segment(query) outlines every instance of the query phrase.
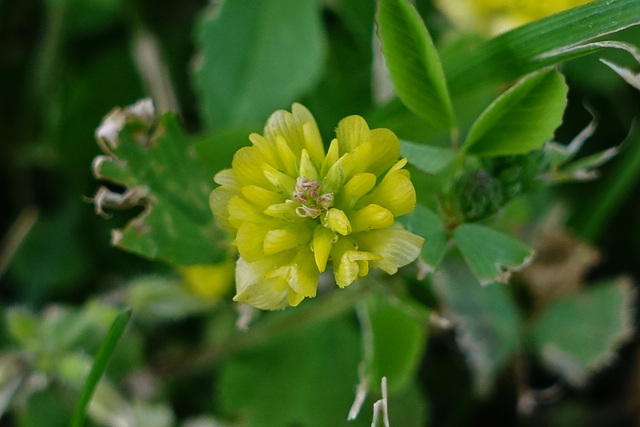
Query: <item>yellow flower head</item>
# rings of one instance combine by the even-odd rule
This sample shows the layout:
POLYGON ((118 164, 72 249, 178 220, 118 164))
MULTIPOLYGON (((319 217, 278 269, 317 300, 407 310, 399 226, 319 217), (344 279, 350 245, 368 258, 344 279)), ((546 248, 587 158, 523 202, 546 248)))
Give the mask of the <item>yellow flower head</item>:
POLYGON ((304 106, 294 103, 291 113, 281 110, 276 112, 268 119, 263 135, 250 134, 251 146, 242 148, 235 154, 231 168, 218 173, 214 179, 220 186, 211 193, 210 204, 214 215, 219 224, 236 234, 235 243, 240 255, 236 268, 236 300, 263 309, 278 309, 287 305, 296 306, 305 298, 316 296, 318 277, 331 261, 336 282, 341 287, 347 286, 359 277, 367 275, 371 267, 379 268, 390 274, 414 260, 419 254, 424 239, 407 231, 394 218, 411 212, 415 207, 416 195, 407 170, 403 169, 407 161, 400 158, 400 146, 397 136, 388 129, 370 129, 362 116, 350 116, 339 122, 336 139, 332 141, 326 153, 314 118, 304 106))
POLYGON ((522 25, 568 9, 588 3, 593 0, 435 0, 438 7, 456 24, 461 28, 493 36, 507 31, 522 25))

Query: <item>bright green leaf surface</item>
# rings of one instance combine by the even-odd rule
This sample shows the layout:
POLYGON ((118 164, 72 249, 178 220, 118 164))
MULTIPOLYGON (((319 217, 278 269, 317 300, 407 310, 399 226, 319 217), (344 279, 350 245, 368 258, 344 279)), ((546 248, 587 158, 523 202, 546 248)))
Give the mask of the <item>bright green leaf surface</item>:
MULTIPOLYGON (((428 317, 428 312, 398 300, 391 300, 375 293, 364 302, 364 313, 371 332, 372 357, 368 368, 370 384, 375 385, 379 384, 382 377, 386 375, 389 390, 395 390, 406 386, 414 375, 426 344, 427 334, 426 325, 428 317)), ((365 342, 367 338, 365 334, 365 342)))
POLYGON ((382 43, 382 49, 392 82, 399 97, 410 110, 435 126, 449 130, 455 127, 453 108, 439 57, 427 30, 417 11, 407 0, 380 0, 378 4, 377 22, 378 26, 378 35, 382 43))
POLYGON ((431 271, 435 271, 438 267, 444 255, 446 249, 448 238, 446 230, 437 214, 423 205, 418 203, 414 212, 402 218, 403 223, 408 230, 423 237, 425 242, 421 250, 421 259, 431 271))
POLYGON ((533 325, 529 333, 530 342, 545 364, 562 376, 567 382, 575 386, 584 386, 590 373, 604 366, 615 357, 616 349, 634 333, 633 288, 625 279, 600 284, 550 304, 533 325))
POLYGON ((437 275, 434 281, 434 288, 445 308, 445 316, 454 322, 456 326, 457 339, 467 357, 468 363, 472 371, 476 392, 482 395, 488 394, 501 370, 518 349, 520 341, 521 320, 518 309, 508 292, 504 284, 497 283, 491 286, 483 287, 462 264, 449 266, 437 275))
POLYGON ((636 0, 598 0, 577 8, 570 9, 518 28, 494 38, 475 48, 466 55, 441 56, 450 90, 453 94, 469 92, 488 84, 498 84, 512 80, 529 73, 590 53, 586 51, 551 54, 555 51, 600 37, 640 23, 640 3, 636 0))
POLYGON ((469 132, 463 148, 468 154, 482 156, 500 156, 522 154, 542 147, 544 143, 552 138, 554 130, 561 124, 568 90, 563 78, 557 70, 549 70, 531 75, 515 85, 495 100, 481 115, 476 121, 469 132))
POLYGON ((202 22, 198 32, 198 41, 201 51, 200 62, 195 75, 195 83, 199 90, 203 117, 209 127, 218 127, 230 124, 262 123, 277 108, 287 108, 316 83, 321 71, 325 44, 320 17, 320 10, 316 1, 282 0, 263 0, 258 2, 249 0, 233 0, 214 6, 214 10, 202 22))
POLYGON ((426 144, 420 144, 402 140, 401 145, 402 155, 407 158, 410 163, 420 170, 426 173, 433 174, 438 173, 449 165, 455 158, 456 154, 455 150, 431 146, 426 144))
POLYGON ((175 116, 166 113, 161 119, 159 125, 165 132, 147 148, 134 140, 126 127, 119 135, 120 143, 114 151, 115 161, 101 163, 97 171, 99 176, 130 188, 144 187, 149 190, 146 209, 140 216, 130 221, 125 228, 114 232, 113 243, 121 248, 148 258, 158 258, 181 265, 210 264, 219 261, 223 255, 216 243, 220 238, 220 233, 214 226, 208 202, 209 194, 214 185, 211 176, 196 157, 188 139, 180 127, 175 116))
MULTIPOLYGON (((226 410, 243 415, 244 425, 254 427, 263 426, 268 427, 282 425, 302 425, 310 427, 316 427, 347 425, 347 416, 358 380, 357 373, 360 356, 360 340, 356 325, 343 319, 337 319, 308 325, 257 348, 237 354, 220 367, 220 380, 216 400, 221 402, 226 410)), ((361 426, 367 425, 367 411, 363 411, 355 422, 348 425, 361 426)))
POLYGON ((463 224, 456 228, 453 234, 458 247, 463 257, 481 284, 486 285, 495 281, 507 281, 510 272, 526 266, 532 258, 534 251, 523 243, 515 238, 481 225, 473 224, 463 224))

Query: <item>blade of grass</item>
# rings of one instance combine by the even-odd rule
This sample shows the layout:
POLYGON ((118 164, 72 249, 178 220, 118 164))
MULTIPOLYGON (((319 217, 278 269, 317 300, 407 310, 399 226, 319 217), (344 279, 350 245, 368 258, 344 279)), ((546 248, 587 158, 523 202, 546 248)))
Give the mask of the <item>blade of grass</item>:
POLYGON ((556 14, 505 33, 486 42, 467 54, 451 56, 442 51, 441 59, 452 95, 471 91, 489 84, 497 84, 515 79, 528 73, 594 52, 601 49, 593 45, 592 49, 578 50, 563 50, 570 46, 575 46, 605 35, 610 34, 640 23, 640 3, 636 0, 600 0, 556 14))
POLYGON ((129 308, 122 311, 117 315, 98 350, 92 367, 90 371, 75 409, 71 425, 71 427, 80 427, 84 426, 87 408, 95 389, 105 370, 108 362, 131 317, 132 310, 129 308))
POLYGON ((625 143, 626 145, 620 153, 619 158, 614 170, 607 174, 607 178, 602 180, 594 196, 585 206, 589 206, 589 209, 578 209, 572 221, 573 227, 580 236, 592 242, 597 240, 606 229, 607 224, 634 187, 640 176, 640 133, 636 133, 632 138, 625 143))

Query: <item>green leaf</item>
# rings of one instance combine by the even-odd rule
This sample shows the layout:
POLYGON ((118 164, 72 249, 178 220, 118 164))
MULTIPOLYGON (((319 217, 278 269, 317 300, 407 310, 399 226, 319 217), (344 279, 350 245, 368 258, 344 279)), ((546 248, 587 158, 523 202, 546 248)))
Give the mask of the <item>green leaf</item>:
POLYGON ((408 0, 379 0, 377 16, 378 34, 382 44, 382 49, 392 82, 399 97, 410 110, 423 119, 435 126, 449 130, 455 128, 455 122, 452 104, 439 57, 428 32, 419 14, 408 0))
POLYGON ((454 323, 458 342, 465 353, 473 375, 473 380, 476 392, 481 395, 486 395, 490 392, 497 377, 504 366, 516 352, 520 344, 521 320, 518 309, 506 289, 506 285, 500 283, 483 288, 464 265, 452 264, 435 275, 434 288, 444 307, 444 315, 454 323))
POLYGON ((421 252, 421 259, 426 265, 429 272, 433 272, 438 268, 446 250, 448 239, 447 232, 438 215, 428 208, 418 202, 415 209, 412 213, 401 218, 401 220, 408 230, 424 238, 425 242, 422 247, 421 252))
MULTIPOLYGON (((350 403, 354 396, 360 352, 359 334, 355 325, 345 318, 320 322, 312 322, 292 332, 274 339, 263 345, 238 353, 220 366, 216 400, 222 403, 225 410, 242 415, 243 425, 254 427, 284 425, 324 426, 345 425, 350 403)), ((352 425, 364 427, 367 415, 362 415, 352 425)), ((285 312, 275 315, 289 315, 285 312)))
POLYGON ((100 156, 95 159, 93 170, 97 178, 109 180, 127 187, 127 191, 122 194, 113 193, 104 187, 94 197, 97 212, 101 211, 103 206, 117 208, 128 208, 138 205, 144 206, 145 210, 122 229, 112 232, 112 243, 120 248, 148 258, 157 258, 180 265, 211 264, 218 262, 224 257, 223 251, 216 242, 221 240, 222 232, 215 228, 208 203, 209 195, 214 186, 211 175, 198 159, 190 142, 173 114, 167 113, 160 118, 153 136, 149 137, 144 127, 134 121, 126 126, 117 136, 118 141, 107 148, 111 156, 100 156))
POLYGON ((442 56, 443 67, 452 93, 470 92, 483 86, 507 82, 537 70, 558 64, 597 51, 596 46, 592 50, 572 51, 561 51, 565 48, 577 45, 640 23, 640 3, 636 0, 600 0, 556 14, 505 33, 486 42, 464 55, 442 56))
POLYGON ((619 279, 602 283, 560 300, 553 302, 546 308, 532 325, 528 335, 530 343, 546 365, 561 376, 570 384, 576 386, 584 386, 590 374, 605 366, 615 357, 617 348, 631 337, 634 331, 634 297, 633 286, 628 280, 619 279))
POLYGON ((373 386, 377 386, 383 376, 387 378, 389 390, 398 390, 407 385, 414 376, 426 344, 427 336, 426 326, 428 318, 428 311, 420 307, 406 303, 398 299, 391 299, 379 294, 373 294, 360 305, 360 316, 363 327, 366 367, 368 373, 369 383, 373 386))
POLYGON ((563 78, 557 70, 548 70, 531 75, 523 79, 495 100, 480 116, 475 122, 470 130, 463 147, 467 154, 482 156, 501 156, 521 154, 541 148, 546 141, 551 140, 554 130, 561 124, 568 90, 563 78))
POLYGON ((92 395, 106 368, 108 362, 113 352, 131 317, 131 310, 127 309, 122 311, 116 316, 99 349, 95 357, 94 362, 88 376, 79 399, 76 405, 71 425, 73 427, 82 427, 85 421, 87 408, 92 395))
POLYGON ((463 257, 480 283, 486 285, 495 281, 507 282, 511 272, 516 271, 528 265, 534 254, 533 250, 517 239, 482 225, 472 224, 462 224, 454 230, 453 235, 459 249, 463 257))
POLYGON ((435 174, 441 171, 452 163, 457 153, 451 149, 437 147, 430 145, 417 143, 401 140, 401 149, 402 155, 408 159, 409 163, 413 164, 418 169, 429 174, 435 174))
POLYGON ((190 292, 186 288, 179 280, 158 276, 136 278, 128 284, 126 292, 126 300, 128 305, 139 314, 139 317, 157 324, 164 321, 175 321, 211 309, 213 303, 190 292))
POLYGON ((222 169, 230 168, 233 157, 236 151, 243 147, 251 144, 249 140, 249 135, 254 132, 260 132, 259 127, 243 127, 234 127, 218 132, 213 132, 198 136, 193 142, 193 146, 201 162, 212 177, 222 169))
POLYGON ((230 124, 247 123, 263 123, 274 110, 288 107, 315 84, 320 76, 324 54, 325 42, 321 24, 320 9, 316 1, 280 0, 265 0, 257 2, 249 0, 234 0, 213 6, 197 31, 197 42, 201 51, 200 61, 195 73, 195 83, 198 90, 203 118, 209 127, 218 127, 230 124))
POLYGON ((429 403, 421 387, 415 379, 405 388, 395 391, 390 391, 388 396, 389 414, 390 426, 417 427, 421 427, 429 424, 430 412, 429 403))

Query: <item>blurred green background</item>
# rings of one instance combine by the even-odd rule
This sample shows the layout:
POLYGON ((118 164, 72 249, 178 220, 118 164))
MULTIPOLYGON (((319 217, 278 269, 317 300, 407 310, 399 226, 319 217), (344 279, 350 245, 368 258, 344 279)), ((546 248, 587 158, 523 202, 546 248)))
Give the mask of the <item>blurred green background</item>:
MULTIPOLYGON (((181 122, 196 142, 218 137, 233 141, 226 150, 207 153, 218 162, 229 161, 236 146, 244 144, 247 131, 259 129, 273 109, 288 108, 293 100, 303 102, 314 114, 326 141, 340 118, 354 113, 369 117, 372 124, 385 123, 401 136, 412 140, 425 131, 420 122, 403 108, 377 106, 372 88, 373 0, 357 0, 266 2, 220 27, 204 24, 218 2, 196 1, 53 0, 37 1, 0 0, 0 173, 1 191, 0 230, 3 238, 0 256, 0 302, 3 309, 19 305, 38 312, 52 302, 79 306, 91 297, 111 293, 132 278, 149 273, 167 273, 170 268, 110 247, 110 230, 122 227, 136 212, 115 212, 108 222, 96 215, 88 200, 99 186, 91 173, 91 162, 100 151, 92 135, 103 117, 115 106, 126 106, 154 92, 133 48, 145 34, 151 37, 171 82, 164 93, 173 93, 181 122), (282 58, 265 55, 253 44, 249 28, 273 33, 268 40, 276 40, 290 29, 306 35, 290 48, 298 57, 283 50, 282 58), (236 71, 226 58, 256 62, 246 83, 233 81, 236 71), (250 78, 287 82, 255 98, 250 78), (208 49, 223 59, 213 71, 202 65, 202 52, 208 49), (260 75, 260 61, 278 62, 282 73, 268 76, 260 75)), ((640 207, 639 198, 640 146, 627 143, 622 154, 602 168, 602 180, 559 186, 546 193, 540 200, 563 199, 568 212, 568 228, 601 250, 603 261, 589 273, 593 279, 624 274, 640 278, 640 207)), ((623 142, 640 116, 640 95, 592 56, 563 65, 570 86, 569 107, 555 139, 567 144, 591 119, 583 104, 589 104, 599 117, 596 133, 585 145, 585 155, 623 142)), ((488 401, 477 402, 469 391, 470 375, 451 335, 434 336, 423 361, 418 380, 431 399, 433 425, 487 425, 499 421, 516 422, 515 403, 508 377, 488 401)), ((594 421, 628 423, 640 405, 638 357, 635 342, 624 347, 619 360, 581 393, 570 392, 549 419, 543 407, 540 419, 560 426, 579 421, 588 407, 594 421)), ((211 380, 189 379, 172 383, 168 394, 178 415, 207 409, 210 398, 190 399, 185 397, 211 392, 211 380)), ((176 341, 195 345, 205 325, 197 319, 186 319, 149 333, 144 350, 151 355, 166 336, 181 337, 176 341)), ((450 25, 429 0, 416 2, 437 44, 447 45, 450 25)), ((615 36, 640 46, 640 30, 631 27, 615 36)), ((624 54, 605 52, 605 56, 624 64, 632 64, 624 54)), ((0 328, 0 343, 6 342, 6 328, 0 328)), ((542 372, 539 386, 550 384, 542 372)), ((356 333, 347 327, 345 341, 356 333)), ((12 419, 4 417, 0 425, 11 425, 12 419)))

